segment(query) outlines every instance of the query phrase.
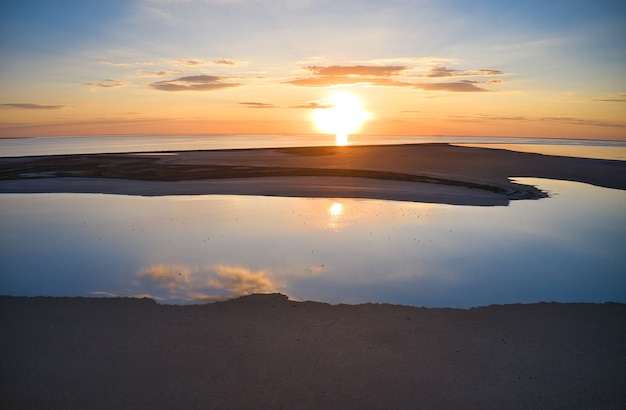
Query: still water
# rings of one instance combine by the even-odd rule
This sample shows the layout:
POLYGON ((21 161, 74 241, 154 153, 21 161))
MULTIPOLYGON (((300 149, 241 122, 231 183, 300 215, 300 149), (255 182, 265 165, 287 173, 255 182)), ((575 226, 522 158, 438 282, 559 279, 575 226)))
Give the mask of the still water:
POLYGON ((382 302, 433 307, 469 307, 493 304, 542 301, 583 302, 626 301, 626 192, 578 183, 518 177, 517 182, 534 185, 553 194, 551 198, 534 201, 513 201, 509 207, 472 207, 371 200, 289 198, 236 196, 181 196, 147 197, 83 194, 0 194, 0 294, 20 295, 149 296, 162 303, 188 304, 255 292, 281 292, 295 299, 341 303, 382 302))
MULTIPOLYGON (((0 139, 0 157, 9 157, 43 155, 83 154, 126 152, 153 152, 216 149, 232 149, 315 146, 335 145, 335 137, 328 135, 232 135, 180 136, 131 136, 92 136, 17 138, 0 139)), ((349 136, 349 145, 415 144, 420 143, 447 143, 555 155, 561 155, 591 158, 626 160, 626 142, 620 141, 581 140, 565 139, 510 138, 452 136, 349 136)))

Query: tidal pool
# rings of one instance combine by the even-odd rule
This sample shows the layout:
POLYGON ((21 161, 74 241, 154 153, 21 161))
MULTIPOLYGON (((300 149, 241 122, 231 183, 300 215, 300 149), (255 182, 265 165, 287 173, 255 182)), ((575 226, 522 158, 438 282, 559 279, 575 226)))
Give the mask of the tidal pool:
POLYGON ((148 197, 88 194, 0 194, 0 294, 63 296, 149 296, 161 303, 188 304, 221 299, 254 292, 282 292, 293 299, 343 303, 381 302, 433 307, 467 307, 507 303, 526 303, 544 301, 573 302, 626 302, 626 192, 578 183, 517 177, 517 182, 534 185, 551 193, 551 198, 533 201, 515 201, 506 207, 472 207, 374 200, 291 198, 209 195, 148 197))

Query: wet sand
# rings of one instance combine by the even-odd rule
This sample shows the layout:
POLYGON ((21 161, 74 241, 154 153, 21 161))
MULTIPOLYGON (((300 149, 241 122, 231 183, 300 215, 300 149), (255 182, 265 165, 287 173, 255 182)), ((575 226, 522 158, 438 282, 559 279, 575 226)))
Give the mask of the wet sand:
POLYGON ((383 199, 467 205, 506 205, 512 200, 543 198, 547 195, 534 187, 514 183, 510 177, 534 177, 577 181, 611 188, 626 189, 626 161, 561 157, 482 148, 462 147, 445 144, 403 145, 219 150, 137 154, 102 154, 12 158, 0 158, 0 193, 63 192, 124 194, 129 195, 169 195, 224 194, 383 199))
POLYGON ((626 404, 626 304, 555 304, 508 305, 469 309, 431 309, 380 304, 340 305, 291 301, 281 294, 251 296, 204 305, 183 306, 159 305, 148 299, 31 298, 0 297, 1 407, 6 409, 77 408, 101 409, 122 408, 145 409, 197 408, 242 409, 455 409, 623 409, 626 404))

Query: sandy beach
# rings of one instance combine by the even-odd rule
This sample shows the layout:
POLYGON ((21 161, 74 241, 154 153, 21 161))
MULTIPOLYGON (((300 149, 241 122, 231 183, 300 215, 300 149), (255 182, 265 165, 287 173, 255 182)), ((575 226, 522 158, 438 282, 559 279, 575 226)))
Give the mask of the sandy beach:
POLYGON ((134 195, 169 195, 224 194, 384 199, 466 205, 507 205, 511 200, 544 198, 546 194, 531 186, 514 183, 511 177, 534 177, 577 181, 611 188, 626 189, 626 162, 608 160, 562 157, 483 148, 461 147, 444 144, 415 144, 341 147, 319 147, 190 151, 146 154, 104 154, 9 158, 0 158, 0 193, 68 192, 73 193, 104 193, 134 195))
POLYGON ((28 298, 0 297, 1 400, 4 409, 79 408, 101 409, 122 408, 147 409, 195 408, 242 409, 453 409, 622 409, 626 402, 626 304, 541 304, 492 306, 467 310, 422 308, 388 305, 330 305, 313 302, 294 302, 279 294, 249 296, 225 302, 187 306, 159 305, 148 299, 28 298))

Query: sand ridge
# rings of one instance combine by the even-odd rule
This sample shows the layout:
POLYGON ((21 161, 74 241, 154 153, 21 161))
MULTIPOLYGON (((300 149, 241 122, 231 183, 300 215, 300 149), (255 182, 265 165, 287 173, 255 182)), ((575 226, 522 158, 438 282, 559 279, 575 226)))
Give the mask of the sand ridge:
POLYGON ((410 144, 373 146, 246 149, 171 152, 163 153, 75 155, 0 159, 0 193, 63 192, 115 193, 129 195, 230 194, 384 199, 469 205, 507 205, 510 200, 543 198, 547 195, 536 188, 511 182, 510 177, 535 177, 570 180, 626 190, 626 162, 551 156, 482 148, 461 147, 444 144, 410 144))

